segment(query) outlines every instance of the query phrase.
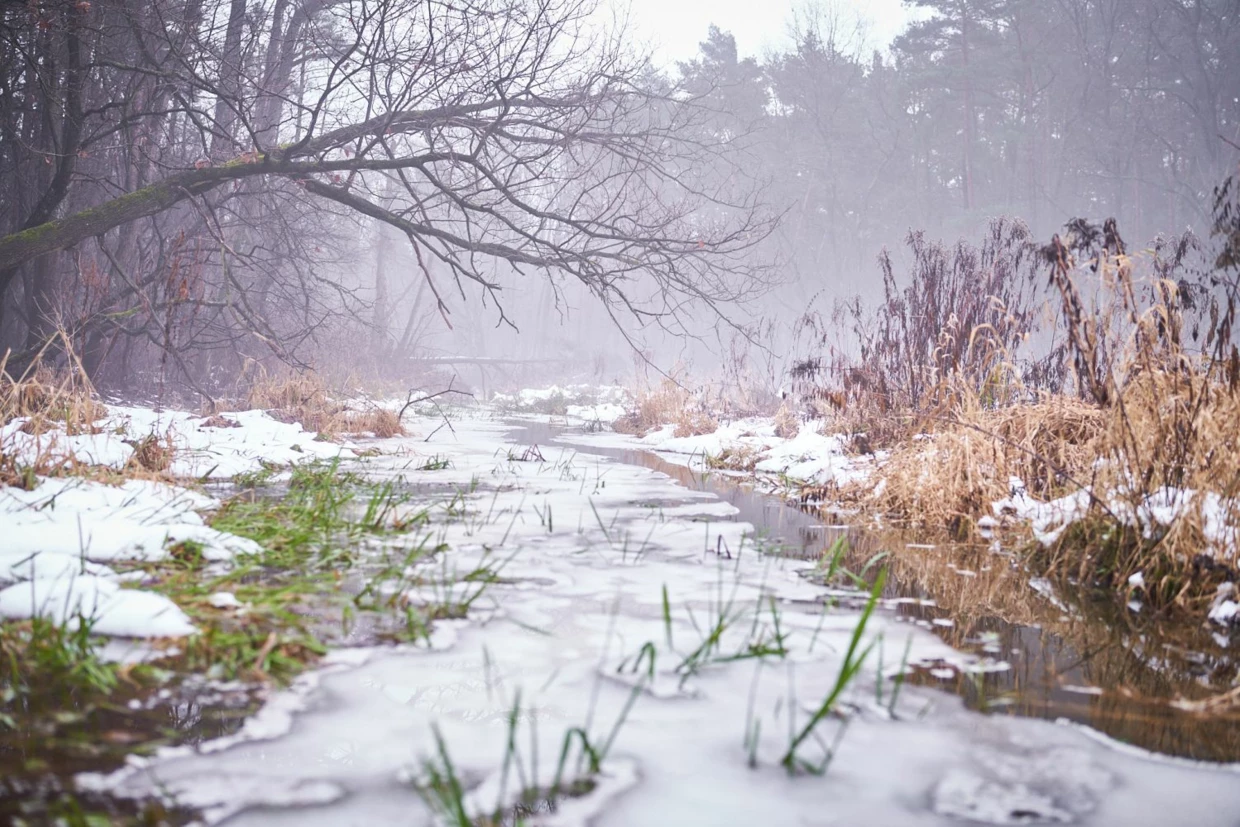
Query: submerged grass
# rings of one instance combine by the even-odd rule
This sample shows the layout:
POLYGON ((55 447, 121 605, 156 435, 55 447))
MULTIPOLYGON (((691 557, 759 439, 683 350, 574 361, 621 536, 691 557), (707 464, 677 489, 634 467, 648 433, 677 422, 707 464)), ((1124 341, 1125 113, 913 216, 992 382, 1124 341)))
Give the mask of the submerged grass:
MULTIPOLYGON (((868 622, 881 596, 887 573, 885 568, 880 570, 871 589, 869 597, 851 636, 842 662, 833 685, 806 722, 790 738, 789 745, 780 763, 791 774, 805 772, 820 775, 827 771, 847 727, 842 724, 837 732, 835 741, 830 745, 822 744, 824 753, 822 758, 816 762, 806 758, 801 752, 807 740, 816 736, 817 729, 824 719, 836 712, 843 693, 855 680, 877 641, 872 640, 862 648, 861 642, 868 622)), ((892 710, 896 703, 893 697, 892 710)), ((881 684, 881 673, 878 680, 881 684)))
MULTIPOLYGON (((273 680, 282 684, 326 652, 323 637, 329 625, 342 626, 349 618, 350 595, 342 591, 342 581, 358 561, 357 548, 364 538, 407 532, 428 522, 427 511, 407 508, 409 497, 393 482, 368 482, 357 473, 342 468, 339 459, 294 466, 285 490, 270 490, 273 474, 270 469, 241 479, 244 488, 210 518, 211 527, 257 541, 263 549, 257 555, 239 555, 225 573, 204 577, 202 558, 186 548, 167 562, 144 567, 157 581, 154 587, 172 597, 203 630, 187 640, 181 658, 184 668, 224 679, 273 680), (212 594, 230 592, 245 608, 243 613, 212 605, 212 594)), ((422 543, 411 553, 416 557, 429 552, 422 543)))
POLYGON ((653 647, 647 644, 632 668, 639 671, 645 666, 641 679, 633 688, 609 731, 601 741, 589 735, 589 723, 565 729, 554 773, 549 784, 544 785, 539 772, 536 718, 529 717, 529 749, 524 751, 520 748, 519 725, 522 719, 521 693, 517 691, 507 719, 507 731, 497 788, 497 800, 491 808, 480 810, 481 802, 472 799, 458 772, 438 725, 431 725, 436 755, 423 760, 420 775, 413 783, 414 788, 443 823, 459 827, 495 827, 527 824, 526 818, 540 813, 554 813, 565 799, 584 796, 594 791, 606 760, 635 703, 653 677, 655 658, 653 647), (515 794, 510 796, 511 778, 516 775, 515 794))
MULTIPOLYGON (((498 566, 484 565, 463 575, 447 569, 428 573, 427 562, 448 549, 421 530, 430 522, 430 507, 416 507, 398 480, 371 482, 335 460, 293 467, 285 482, 279 468, 266 468, 235 480, 241 490, 208 519, 212 526, 259 542, 258 552, 237 555, 226 567, 210 562, 201 543, 186 540, 170 548, 167 560, 132 565, 129 574, 141 573, 145 587, 167 595, 187 613, 200 632, 181 640, 146 665, 124 666, 102 662, 88 617, 64 626, 45 620, 0 623, 0 777, 0 820, 9 813, 9 794, 27 796, 34 824, 63 813, 106 813, 110 823, 128 823, 128 811, 77 797, 61 768, 95 769, 152 746, 192 738, 193 724, 168 730, 167 712, 145 710, 153 690, 196 699, 203 680, 224 682, 246 698, 261 698, 267 685, 284 685, 320 658, 334 637, 349 633, 363 617, 370 640, 426 640, 436 619, 465 616, 498 575, 498 566), (24 756, 16 770, 5 760, 4 752, 24 756), (359 553, 366 544, 388 549, 383 555, 359 553), (53 791, 23 794, 26 784, 53 791), (423 591, 416 602, 405 596, 414 587, 423 591), (390 600, 371 599, 390 587, 390 600), (102 744, 100 731, 117 742, 102 744)), ((190 814, 162 815, 157 823, 188 820, 190 814)))
POLYGON ((69 623, 58 624, 44 617, 36 617, 30 620, 0 622, 0 726, 15 730, 20 728, 19 717, 28 724, 30 717, 49 710, 83 707, 110 694, 118 682, 118 667, 99 660, 97 639, 91 636, 91 619, 79 615, 69 623))
POLYGON ((192 814, 167 808, 158 802, 118 802, 106 796, 75 792, 71 774, 76 770, 118 766, 128 753, 146 753, 156 746, 194 737, 191 732, 169 731, 167 712, 156 705, 148 711, 146 700, 169 683, 171 673, 153 664, 122 665, 102 659, 99 639, 93 636, 91 618, 79 616, 62 625, 40 616, 26 621, 0 621, 0 821, 13 824, 120 825, 188 823, 192 814))

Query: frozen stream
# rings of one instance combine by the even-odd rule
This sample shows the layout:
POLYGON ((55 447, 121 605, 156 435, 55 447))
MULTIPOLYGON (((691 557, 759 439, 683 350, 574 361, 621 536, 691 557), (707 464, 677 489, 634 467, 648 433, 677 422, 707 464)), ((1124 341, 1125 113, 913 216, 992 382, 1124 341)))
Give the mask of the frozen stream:
MULTIPOLYGON (((445 762, 436 747, 436 727, 474 815, 511 805, 522 789, 550 786, 567 733, 580 727, 597 750, 612 739, 590 793, 561 801, 553 814, 536 802, 524 823, 623 825, 809 824, 870 825, 1079 823, 1105 825, 1240 825, 1240 780, 1236 765, 1204 764, 1150 755, 1075 725, 971 712, 958 698, 932 689, 904 685, 893 708, 893 674, 907 644, 911 660, 936 659, 968 669, 976 657, 952 649, 931 633, 879 610, 870 618, 864 640, 883 638, 885 676, 876 675, 877 648, 842 696, 842 713, 824 718, 796 747, 796 759, 818 765, 834 750, 825 775, 789 775, 780 762, 836 682, 864 603, 856 594, 823 603, 827 591, 801 575, 816 562, 760 553, 750 525, 732 520, 737 510, 711 493, 686 488, 664 473, 566 447, 542 446, 540 456, 503 424, 474 418, 437 431, 428 443, 415 436, 381 443, 387 453, 361 466, 369 476, 402 479, 426 500, 465 490, 464 508, 438 509, 429 530, 451 550, 420 565, 422 590, 468 589, 458 576, 489 563, 503 578, 473 604, 468 619, 438 622, 430 646, 340 650, 320 669, 275 698, 236 735, 197 747, 174 748, 87 783, 124 795, 164 795, 233 824, 444 824, 414 787, 445 762), (414 471, 432 455, 450 462, 444 470, 414 471), (725 627, 712 646, 711 629, 725 627)), ((588 776, 575 738, 564 780, 588 776)), ((439 424, 428 420, 414 429, 428 435, 439 424)))

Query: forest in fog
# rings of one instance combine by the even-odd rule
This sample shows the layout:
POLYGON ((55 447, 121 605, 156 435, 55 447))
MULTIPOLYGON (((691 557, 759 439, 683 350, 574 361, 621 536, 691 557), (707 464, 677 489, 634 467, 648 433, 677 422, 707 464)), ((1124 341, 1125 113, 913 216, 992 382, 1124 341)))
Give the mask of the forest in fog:
POLYGON ((732 35, 711 27, 695 59, 662 70, 607 8, 586 0, 33 0, 0 4, 0 347, 11 350, 10 368, 50 354, 79 361, 99 387, 165 386, 209 395, 264 365, 344 365, 398 374, 408 358, 422 356, 565 356, 611 369, 628 363, 623 350, 658 347, 721 324, 728 334, 792 322, 812 299, 877 294, 880 250, 900 251, 911 231, 948 242, 978 238, 994 216, 1019 220, 1042 243, 1072 218, 1115 219, 1131 247, 1191 229, 1207 237, 1215 191, 1240 159, 1240 11, 1235 0, 917 0, 915 21, 887 47, 874 49, 855 14, 829 2, 798 7, 785 49, 740 60, 732 35))

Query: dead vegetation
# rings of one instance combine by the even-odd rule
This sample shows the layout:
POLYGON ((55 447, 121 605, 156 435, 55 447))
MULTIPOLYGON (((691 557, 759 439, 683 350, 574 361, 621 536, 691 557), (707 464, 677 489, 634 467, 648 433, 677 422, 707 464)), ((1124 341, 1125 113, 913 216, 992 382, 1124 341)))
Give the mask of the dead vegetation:
POLYGON ((51 429, 62 430, 71 435, 93 432, 95 422, 105 413, 105 409, 97 400, 94 389, 84 372, 72 362, 69 369, 57 372, 39 363, 30 366, 16 378, 8 372, 10 354, 6 352, 0 359, 0 427, 19 418, 25 420, 21 427, 25 434, 39 434, 51 429))
MULTIPOLYGON (((919 234, 909 238, 914 264, 906 287, 898 287, 888 259, 883 260, 886 300, 874 314, 855 302, 838 307, 832 322, 850 322, 851 344, 818 339, 820 355, 799 360, 793 372, 808 415, 826 417, 834 431, 866 434, 868 442, 891 453, 868 482, 835 493, 839 498, 926 531, 969 540, 992 528, 994 503, 1020 493, 1042 504, 1078 492, 1087 492, 1085 513, 1042 545, 1020 524, 1034 560, 1046 572, 1126 591, 1129 577, 1143 572, 1142 599, 1154 604, 1202 608, 1224 580, 1235 579, 1240 535, 1240 358, 1233 340, 1239 269, 1233 250, 1208 260, 1204 246, 1189 235, 1130 254, 1112 220, 1098 226, 1075 220, 1047 246, 1035 245, 1021 226, 997 221, 981 248, 929 246, 919 234)), ((1216 234, 1234 241, 1226 226, 1237 219, 1223 187, 1216 213, 1216 234)), ((831 326, 809 318, 802 323, 823 332, 831 326)))
MULTIPOLYGON (((134 450, 124 469, 96 466, 83 461, 65 444, 65 438, 102 434, 101 420, 108 414, 68 344, 61 353, 62 367, 54 369, 40 359, 15 378, 8 371, 8 355, 0 357, 0 427, 21 423, 0 433, 0 485, 34 486, 38 477, 73 475, 114 482, 134 478, 171 480, 169 473, 176 451, 172 432, 140 434, 115 434, 134 450), (20 437, 34 437, 36 447, 19 451, 14 443, 20 437)), ((359 409, 357 401, 341 402, 331 396, 326 383, 318 374, 291 374, 275 377, 263 376, 251 384, 244 400, 233 403, 236 408, 262 408, 279 421, 300 423, 306 430, 328 439, 347 434, 372 434, 377 437, 403 436, 405 431, 396 412, 373 403, 359 409)), ((199 424, 204 427, 237 427, 237 423, 214 412, 199 424)))
POLYGON ((672 375, 663 379, 658 385, 641 389, 636 393, 633 408, 614 423, 613 429, 620 433, 643 435, 648 432, 669 424, 673 425, 676 438, 712 433, 718 428, 718 423, 710 413, 706 405, 672 375))
POLYGON ((761 458, 760 450, 752 446, 742 444, 734 446, 725 446, 718 455, 708 455, 704 457, 704 466, 710 469, 736 471, 750 473, 755 471, 757 464, 761 458))
POLYGON ((145 470, 159 473, 169 471, 176 450, 170 430, 161 436, 153 433, 129 442, 134 450, 129 463, 145 470))
POLYGON ((68 473, 82 473, 86 470, 76 458, 57 449, 56 438, 58 434, 73 436, 98 433, 97 422, 106 412, 95 396, 94 389, 69 350, 71 369, 55 372, 36 361, 16 377, 9 373, 9 352, 0 357, 0 427, 5 429, 0 436, 0 485, 14 485, 29 489, 35 485, 37 476, 56 476, 68 473), (33 461, 20 462, 12 445, 18 434, 35 438, 40 447, 33 461), (9 426, 18 421, 19 425, 10 433, 9 426))
POLYGON ((264 410, 275 419, 285 422, 301 424, 303 428, 327 438, 332 438, 345 434, 370 434, 382 438, 404 435, 405 431, 394 411, 372 404, 360 410, 355 407, 356 403, 342 400, 334 396, 326 382, 319 374, 311 372, 290 373, 270 375, 263 374, 250 385, 245 401, 245 407, 264 410))
POLYGON ((845 493, 880 511, 922 528, 946 529, 956 539, 976 538, 977 520, 991 513, 991 503, 1011 497, 1013 477, 1021 482, 1029 495, 1041 500, 1056 499, 1090 483, 1090 467, 1097 455, 1104 426, 1104 414, 1094 406, 1066 396, 1050 396, 1038 401, 996 408, 979 405, 976 397, 960 395, 953 406, 925 422, 927 429, 890 446, 891 456, 878 470, 880 485, 867 484, 845 493))

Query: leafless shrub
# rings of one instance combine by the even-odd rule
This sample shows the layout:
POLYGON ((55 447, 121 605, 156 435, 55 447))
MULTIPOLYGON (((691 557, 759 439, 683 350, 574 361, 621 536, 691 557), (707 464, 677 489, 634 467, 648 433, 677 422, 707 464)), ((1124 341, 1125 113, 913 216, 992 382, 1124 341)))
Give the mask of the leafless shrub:
POLYGON ((811 416, 830 419, 835 430, 866 434, 871 445, 890 446, 926 427, 926 420, 950 410, 958 393, 972 393, 983 405, 1002 405, 1028 396, 1027 386, 1054 392, 1062 382, 1062 347, 1051 346, 1037 359, 1027 358, 1044 303, 1038 288, 1038 260, 1027 227, 1017 220, 994 219, 979 247, 962 241, 950 248, 928 240, 922 232, 911 233, 906 242, 913 261, 906 277, 897 277, 892 257, 885 250, 879 261, 885 295, 880 305, 871 309, 858 298, 838 303, 827 317, 811 309, 799 320, 796 331, 801 355, 793 360, 788 373, 794 390, 811 416))
POLYGON ((994 502, 1011 496, 1010 478, 1017 478, 1033 498, 1047 501, 1084 489, 1090 496, 1088 514, 1035 556, 1046 570, 1126 589, 1129 575, 1143 571, 1147 599, 1156 604, 1202 605, 1222 578, 1234 576, 1240 529, 1240 358, 1232 341, 1236 290, 1226 254, 1202 268, 1203 248, 1193 236, 1158 241, 1142 254, 1129 254, 1113 220, 1097 225, 1078 219, 1035 254, 1025 233, 996 224, 980 252, 959 245, 952 257, 912 236, 916 264, 910 286, 898 292, 885 260, 886 301, 873 323, 857 303, 848 307, 858 358, 806 358, 797 367, 813 389, 810 398, 833 406, 842 421, 862 410, 875 431, 890 435, 891 458, 879 470, 877 483, 846 490, 843 496, 922 527, 969 539, 994 502), (1044 287, 1055 308, 1056 329, 1041 331, 1035 311, 1041 299, 1029 270, 1049 273, 1044 287), (1033 360, 1019 356, 1035 339, 1040 344, 1033 360), (970 279, 982 285, 967 296, 970 279))

